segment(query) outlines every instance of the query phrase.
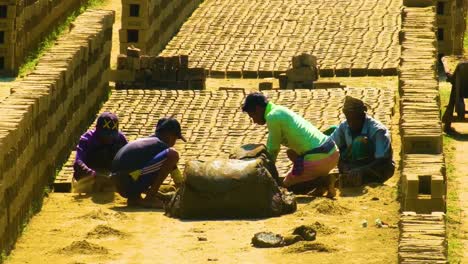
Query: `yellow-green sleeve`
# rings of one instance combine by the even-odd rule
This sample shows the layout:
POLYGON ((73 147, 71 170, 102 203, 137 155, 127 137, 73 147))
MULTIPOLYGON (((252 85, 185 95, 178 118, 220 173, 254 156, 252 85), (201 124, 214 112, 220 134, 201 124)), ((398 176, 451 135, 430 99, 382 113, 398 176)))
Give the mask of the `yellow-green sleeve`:
POLYGON ((278 122, 278 120, 269 120, 267 123, 268 130, 267 149, 267 150, 270 154, 273 160, 276 161, 276 159, 279 153, 281 145, 281 128, 278 122))

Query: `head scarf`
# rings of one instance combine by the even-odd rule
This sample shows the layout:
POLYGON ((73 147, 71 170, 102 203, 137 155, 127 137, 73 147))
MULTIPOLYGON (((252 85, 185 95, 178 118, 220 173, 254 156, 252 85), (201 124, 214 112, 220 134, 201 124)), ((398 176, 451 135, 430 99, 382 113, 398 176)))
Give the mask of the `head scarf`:
POLYGON ((346 96, 345 99, 343 107, 343 111, 344 113, 351 112, 366 112, 367 110, 368 105, 363 102, 362 100, 355 98, 351 96, 346 96))

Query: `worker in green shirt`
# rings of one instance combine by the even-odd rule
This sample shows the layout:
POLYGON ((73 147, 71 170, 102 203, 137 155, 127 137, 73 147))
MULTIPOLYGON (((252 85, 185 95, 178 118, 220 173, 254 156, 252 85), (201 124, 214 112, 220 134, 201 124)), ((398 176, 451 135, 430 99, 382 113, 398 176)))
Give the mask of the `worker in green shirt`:
POLYGON ((293 192, 302 192, 309 191, 315 188, 313 195, 322 196, 327 192, 327 197, 334 197, 336 194, 334 185, 336 180, 328 173, 337 165, 339 158, 339 152, 333 140, 321 132, 314 126, 302 117, 285 107, 269 102, 265 95, 256 91, 247 96, 242 107, 243 112, 247 113, 254 123, 261 125, 267 125, 268 129, 267 149, 273 160, 277 158, 281 145, 288 147, 287 154, 288 158, 293 162, 293 168, 286 176, 282 184, 293 192))

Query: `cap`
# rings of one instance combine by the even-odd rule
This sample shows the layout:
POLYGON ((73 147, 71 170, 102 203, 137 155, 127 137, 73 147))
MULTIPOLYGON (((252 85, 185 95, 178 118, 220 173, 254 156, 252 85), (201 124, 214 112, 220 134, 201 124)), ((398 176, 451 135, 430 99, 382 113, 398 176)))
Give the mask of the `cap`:
POLYGON ((110 112, 105 112, 101 113, 97 120, 96 127, 96 132, 103 134, 103 135, 116 136, 118 135, 118 117, 114 114, 110 112))
POLYGON ((155 132, 168 131, 170 131, 174 133, 178 136, 178 138, 186 142, 186 139, 182 136, 180 123, 174 118, 170 117, 164 117, 160 119, 159 119, 157 123, 155 132))
POLYGON ((355 98, 351 96, 346 96, 344 102, 343 107, 343 111, 344 113, 355 112, 366 112, 368 108, 368 105, 361 100, 357 98, 355 98))
POLYGON ((242 106, 242 111, 245 112, 250 112, 254 111, 256 106, 258 105, 259 106, 266 107, 268 103, 268 101, 267 97, 263 94, 259 92, 255 92, 248 94, 242 106))

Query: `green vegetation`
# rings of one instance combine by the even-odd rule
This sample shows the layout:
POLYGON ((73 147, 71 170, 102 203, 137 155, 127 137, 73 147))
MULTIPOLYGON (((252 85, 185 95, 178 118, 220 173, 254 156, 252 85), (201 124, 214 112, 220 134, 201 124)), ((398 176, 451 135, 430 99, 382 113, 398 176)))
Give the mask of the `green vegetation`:
POLYGON ((448 248, 448 257, 449 263, 460 263, 463 255, 463 246, 460 235, 461 211, 457 186, 458 184, 458 177, 455 172, 454 161, 454 155, 456 140, 448 136, 444 136, 444 150, 446 161, 446 172, 448 184, 447 189, 447 226, 448 248))
POLYGON ((58 37, 65 33, 69 29, 71 24, 79 15, 83 13, 86 9, 96 7, 101 5, 107 0, 89 0, 87 4, 83 5, 80 9, 72 13, 63 23, 59 25, 47 36, 45 38, 39 45, 37 49, 33 51, 26 57, 25 61, 19 70, 19 77, 23 77, 29 73, 33 71, 39 60, 54 44, 58 37))

